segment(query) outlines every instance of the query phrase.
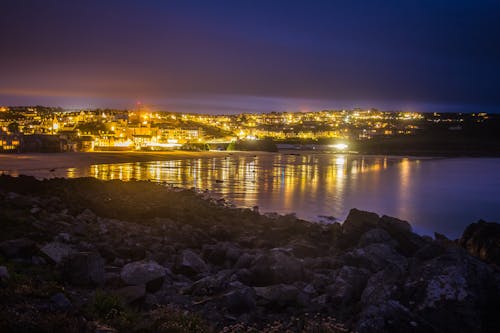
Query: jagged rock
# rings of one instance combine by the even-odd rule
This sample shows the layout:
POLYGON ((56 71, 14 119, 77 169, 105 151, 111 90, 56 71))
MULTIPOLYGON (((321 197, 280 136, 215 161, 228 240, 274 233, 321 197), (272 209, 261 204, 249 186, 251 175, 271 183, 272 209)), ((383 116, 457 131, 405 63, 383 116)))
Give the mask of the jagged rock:
POLYGON ((493 331, 500 326, 497 310, 500 306, 500 286, 498 278, 487 264, 472 257, 459 248, 450 248, 442 255, 423 263, 409 275, 404 286, 401 290, 405 292, 405 299, 412 299, 412 310, 436 326, 440 331, 447 332, 493 331))
POLYGON ((360 268, 349 266, 345 266, 337 271, 333 284, 329 285, 326 289, 327 294, 335 305, 344 305, 356 300, 358 300, 365 286, 370 273, 367 269, 360 268))
POLYGON ((252 288, 247 287, 243 287, 235 290, 230 291, 224 294, 222 298, 223 305, 227 308, 230 313, 235 314, 239 314, 248 313, 256 309, 255 292, 252 288))
POLYGON ((55 237, 55 241, 66 243, 70 243, 71 241, 71 235, 68 233, 60 233, 55 237))
POLYGON ((424 333, 428 332, 432 333, 437 331, 434 327, 411 312, 408 308, 404 306, 396 300, 389 300, 383 303, 374 305, 369 305, 365 308, 363 310, 357 322, 355 331, 361 333, 367 333, 390 332, 394 333, 401 332, 424 333))
POLYGON ((234 266, 234 267, 238 269, 241 268, 247 268, 251 266, 251 264, 255 258, 255 256, 245 252, 239 257, 234 266))
POLYGON ((500 267, 500 224, 496 223, 489 223, 481 220, 481 221, 468 225, 459 241, 460 246, 466 249, 470 254, 490 263, 493 263, 500 267))
POLYGON ((255 293, 258 299, 257 303, 266 306, 271 307, 275 307, 296 306, 296 300, 299 293, 299 289, 292 285, 279 284, 263 287, 254 287, 255 293))
POLYGON ((406 221, 398 219, 394 217, 383 215, 380 219, 378 223, 380 227, 385 229, 389 231, 407 233, 412 232, 412 229, 411 224, 406 221))
POLYGON ((346 219, 342 225, 342 235, 341 242, 343 247, 349 247, 355 245, 358 241, 361 235, 372 228, 376 228, 378 224, 380 218, 377 214, 370 212, 362 211, 355 209, 351 209, 346 219))
POLYGON ((215 265, 222 265, 225 263, 226 259, 226 247, 224 243, 218 243, 214 245, 204 245, 202 249, 202 255, 203 257, 206 261, 215 265))
POLYGON ((377 243, 375 244, 371 244, 365 247, 356 249, 347 253, 343 256, 343 260, 349 265, 355 266, 359 266, 367 268, 374 272, 376 272, 384 268, 388 265, 392 265, 398 268, 402 272, 406 271, 408 263, 405 257, 401 255, 390 245, 383 243, 377 243))
POLYGON ((131 304, 135 304, 139 303, 144 300, 144 299, 146 295, 146 286, 144 285, 136 285, 132 286, 128 286, 114 291, 115 294, 124 299, 126 303, 131 304))
POLYGON ((358 243, 358 247, 363 247, 370 244, 377 243, 384 243, 389 242, 392 240, 389 234, 384 230, 380 228, 376 228, 368 231, 363 234, 362 235, 358 243))
POLYGON ((76 219, 79 221, 77 222, 82 222, 88 224, 89 224, 93 223, 97 221, 97 216, 89 209, 85 209, 85 210, 80 213, 80 214, 76 216, 76 219))
POLYGON ((232 270, 223 270, 214 275, 207 276, 193 283, 194 284, 185 291, 191 295, 198 296, 203 296, 212 295, 223 292, 227 289, 233 275, 234 271, 232 270))
POLYGON ((138 261, 127 264, 123 267, 120 274, 121 278, 126 284, 131 285, 146 285, 148 291, 153 292, 159 289, 162 285, 164 279, 166 275, 166 270, 164 267, 153 261, 138 261))
POLYGON ((196 275, 200 273, 209 272, 209 267, 197 254, 190 250, 184 250, 177 259, 176 263, 174 267, 174 271, 178 273, 183 274, 190 276, 196 275))
POLYGON ((10 277, 7 267, 3 266, 0 266, 0 282, 8 280, 10 277))
POLYGON ((55 263, 61 263, 63 259, 77 252, 75 250, 72 246, 63 243, 57 242, 51 242, 43 246, 40 250, 43 253, 48 257, 55 263))
POLYGON ((17 239, 4 241, 0 243, 0 253, 5 257, 10 259, 17 258, 30 258, 38 252, 38 249, 35 242, 27 238, 21 238, 17 239))
POLYGON ((73 285, 80 286, 102 286, 105 281, 104 259, 98 253, 81 252, 70 254, 63 259, 61 263, 61 271, 64 279, 73 285))
POLYGON ((73 305, 63 293, 57 293, 51 297, 50 300, 57 308, 64 310, 68 309, 73 305))
POLYGON ((411 225, 407 222, 393 217, 385 216, 385 215, 380 218, 379 223, 379 227, 383 229, 388 232, 391 237, 396 243, 396 248, 398 252, 407 257, 413 256, 416 252, 430 242, 423 237, 422 237, 412 232, 411 225))
POLYGON ((429 242, 429 243, 425 245, 420 249, 415 252, 414 257, 415 258, 423 261, 431 259, 441 255, 445 253, 445 248, 442 246, 434 242, 429 242))
POLYGON ((292 242, 288 245, 291 249, 291 251, 293 255, 299 258, 314 257, 320 254, 321 253, 321 249, 316 246, 305 241, 297 240, 292 242))
POLYGON ((389 265, 388 266, 374 274, 368 280, 361 296, 361 303, 365 305, 372 305, 381 304, 393 298, 396 298, 395 294, 401 287, 400 283, 398 283, 403 276, 403 272, 398 269, 395 266, 389 265))
POLYGON ((287 283, 287 284, 302 280, 305 276, 305 272, 302 261, 278 249, 275 249, 266 254, 259 255, 253 262, 250 269, 253 276, 251 281, 254 286, 263 286, 282 283, 287 283))

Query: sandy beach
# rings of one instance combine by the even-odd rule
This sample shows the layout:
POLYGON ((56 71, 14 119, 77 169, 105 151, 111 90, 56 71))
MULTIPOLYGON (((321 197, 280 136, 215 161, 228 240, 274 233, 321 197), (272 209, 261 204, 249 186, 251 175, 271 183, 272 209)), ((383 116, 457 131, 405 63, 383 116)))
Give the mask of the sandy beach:
POLYGON ((223 157, 236 154, 244 156, 253 156, 257 154, 273 154, 264 152, 231 152, 223 151, 193 152, 179 151, 157 152, 107 152, 69 153, 39 153, 17 154, 0 154, 0 172, 11 172, 16 171, 48 169, 69 168, 80 168, 98 164, 138 162, 175 160, 198 158, 206 158, 223 157))

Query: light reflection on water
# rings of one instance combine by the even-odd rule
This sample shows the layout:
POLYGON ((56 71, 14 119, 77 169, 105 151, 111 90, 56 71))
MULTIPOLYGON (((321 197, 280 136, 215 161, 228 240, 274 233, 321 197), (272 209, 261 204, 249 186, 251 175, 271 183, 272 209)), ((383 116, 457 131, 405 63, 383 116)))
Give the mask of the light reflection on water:
POLYGON ((335 216, 341 221, 353 207, 410 220, 417 232, 428 234, 437 231, 453 237, 459 236, 465 226, 480 218, 500 221, 500 178, 497 171, 500 167, 500 159, 449 159, 435 160, 398 157, 321 154, 277 154, 250 156, 234 156, 149 162, 93 165, 87 168, 70 168, 50 172, 41 170, 34 176, 45 177, 53 176, 72 177, 90 176, 105 180, 115 179, 126 180, 136 179, 163 182, 170 185, 190 188, 207 189, 228 199, 238 206, 252 207, 258 205, 261 212, 296 213, 301 218, 318 221, 320 216, 335 216))

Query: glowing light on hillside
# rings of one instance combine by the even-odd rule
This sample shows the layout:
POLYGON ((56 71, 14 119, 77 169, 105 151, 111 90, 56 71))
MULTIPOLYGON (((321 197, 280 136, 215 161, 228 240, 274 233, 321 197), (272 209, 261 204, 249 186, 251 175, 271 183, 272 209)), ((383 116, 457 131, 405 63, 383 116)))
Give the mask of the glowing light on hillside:
POLYGON ((338 143, 336 144, 330 145, 331 148, 333 148, 337 150, 346 150, 348 147, 348 145, 344 143, 338 143))

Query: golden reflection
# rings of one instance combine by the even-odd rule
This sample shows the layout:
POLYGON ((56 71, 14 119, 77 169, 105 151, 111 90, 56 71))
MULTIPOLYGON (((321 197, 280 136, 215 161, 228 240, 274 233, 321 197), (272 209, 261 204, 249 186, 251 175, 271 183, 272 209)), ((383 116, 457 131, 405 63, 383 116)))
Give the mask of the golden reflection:
MULTIPOLYGON (((221 158, 202 158, 190 160, 177 160, 137 163, 106 164, 92 165, 88 170, 88 174, 93 177, 106 180, 113 179, 129 180, 133 179, 160 182, 174 186, 203 190, 207 189, 227 197, 239 205, 251 207, 265 199, 264 203, 271 206, 276 203, 290 211, 296 211, 298 206, 305 201, 312 203, 330 198, 341 200, 348 184, 353 181, 358 182, 361 174, 371 172, 379 173, 395 162, 387 158, 376 158, 345 155, 324 154, 295 156, 278 154, 252 157, 246 156, 228 156, 221 158)), ((409 175, 409 162, 406 158, 401 165, 402 189, 404 193, 409 175)), ((75 174, 77 170, 68 170, 68 174, 75 174)), ((339 205, 337 201, 332 205, 339 205)))
POLYGON ((399 206, 400 210, 400 216, 406 216, 407 212, 407 207, 409 203, 410 193, 409 194, 410 188, 410 171, 411 166, 410 162, 408 158, 403 158, 399 166, 400 170, 400 180, 399 182, 400 196, 399 198, 400 202, 399 206))

